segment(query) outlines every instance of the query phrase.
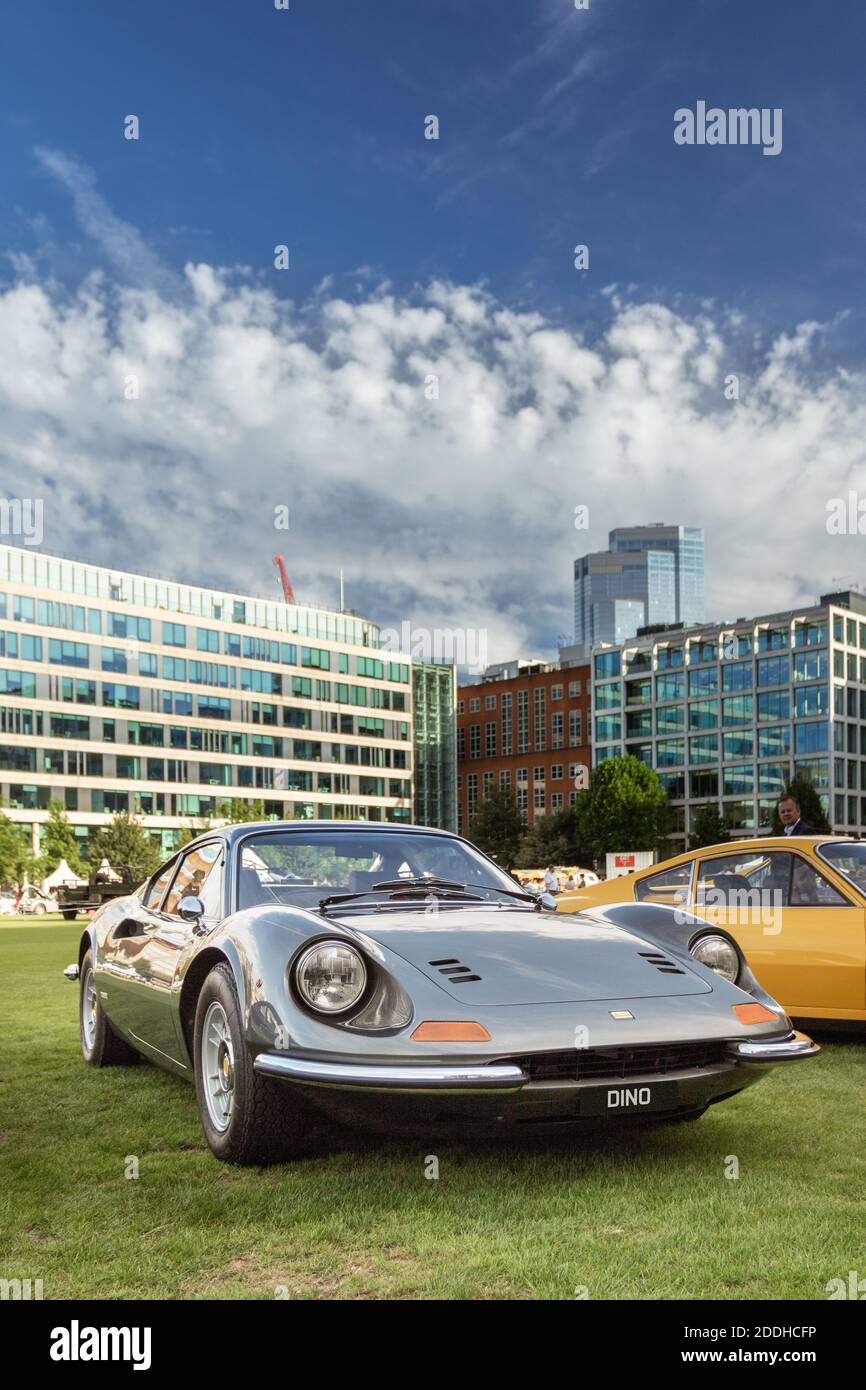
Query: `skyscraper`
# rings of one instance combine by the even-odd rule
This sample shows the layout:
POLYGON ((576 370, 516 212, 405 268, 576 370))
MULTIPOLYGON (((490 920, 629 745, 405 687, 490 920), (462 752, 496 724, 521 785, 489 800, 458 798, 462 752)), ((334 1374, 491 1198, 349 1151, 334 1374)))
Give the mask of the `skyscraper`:
POLYGON ((704 621, 704 529, 660 524, 616 528, 609 533, 609 550, 579 557, 574 564, 574 643, 620 643, 633 637, 639 627, 654 624, 692 623, 704 621))

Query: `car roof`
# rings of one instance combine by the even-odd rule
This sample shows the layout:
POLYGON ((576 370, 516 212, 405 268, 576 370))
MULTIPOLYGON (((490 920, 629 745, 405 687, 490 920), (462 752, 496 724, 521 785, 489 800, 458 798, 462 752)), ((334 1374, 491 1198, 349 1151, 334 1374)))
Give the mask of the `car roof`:
POLYGON ((299 833, 311 830, 344 831, 361 831, 367 833, 440 835, 444 838, 457 839, 462 838, 449 831, 433 827, 385 822, 372 822, 364 820, 321 820, 299 819, 286 821, 267 820, 258 822, 241 822, 205 831, 182 847, 185 851, 196 844, 220 838, 230 847, 249 834, 293 832, 299 833))
POLYGON ((657 870, 661 866, 685 862, 697 856, 711 855, 722 852, 727 853, 750 852, 755 855, 769 848, 791 847, 792 842, 802 847, 815 847, 824 843, 848 842, 853 843, 866 843, 842 834, 825 833, 808 836, 759 836, 737 840, 725 841, 684 851, 638 872, 645 877, 657 870))

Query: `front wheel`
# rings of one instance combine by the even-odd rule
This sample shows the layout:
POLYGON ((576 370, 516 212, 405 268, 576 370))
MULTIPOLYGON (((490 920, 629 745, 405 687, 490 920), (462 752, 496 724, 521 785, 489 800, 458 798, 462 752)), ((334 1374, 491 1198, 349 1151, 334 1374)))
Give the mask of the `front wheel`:
POLYGON ((140 1055, 114 1031, 99 1000, 91 950, 87 950, 80 967, 79 1017, 81 1047, 86 1062, 93 1066, 132 1065, 138 1062, 140 1055))
POLYGON ((289 1085, 257 1074, 244 1039, 242 1018, 230 966, 221 962, 207 976, 197 1002, 194 1032, 195 1083, 200 1116, 207 1143, 217 1159, 241 1165, 265 1165, 305 1154, 311 1129, 306 1106, 289 1085))

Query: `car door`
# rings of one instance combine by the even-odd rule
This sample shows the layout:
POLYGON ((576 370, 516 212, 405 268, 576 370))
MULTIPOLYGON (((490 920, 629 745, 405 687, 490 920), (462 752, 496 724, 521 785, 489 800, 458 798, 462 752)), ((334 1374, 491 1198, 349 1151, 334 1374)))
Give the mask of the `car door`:
POLYGON ((220 910, 221 859, 222 841, 216 840, 196 846, 178 856, 156 877, 139 910, 119 924, 113 931, 115 987, 120 1000, 119 1012, 123 1024, 137 1044, 144 1044, 146 1049, 183 1067, 184 1048, 179 1026, 175 985, 183 952, 194 947, 197 937, 195 924, 184 921, 178 911, 182 898, 196 896, 211 905, 214 917, 220 910))
POLYGON ((149 1010, 143 1006, 144 991, 143 978, 148 957, 145 953, 150 941, 154 923, 154 916, 178 867, 179 856, 175 855, 161 867, 134 901, 105 907, 100 911, 111 920, 100 947, 97 975, 101 996, 110 1020, 121 1030, 140 1040, 149 1010))
POLYGON ((864 907, 818 870, 800 850, 762 849, 759 841, 734 853, 699 855, 691 908, 695 914, 730 931, 741 946, 759 983, 790 1013, 805 1016, 820 1014, 849 1016, 864 1008, 864 907))

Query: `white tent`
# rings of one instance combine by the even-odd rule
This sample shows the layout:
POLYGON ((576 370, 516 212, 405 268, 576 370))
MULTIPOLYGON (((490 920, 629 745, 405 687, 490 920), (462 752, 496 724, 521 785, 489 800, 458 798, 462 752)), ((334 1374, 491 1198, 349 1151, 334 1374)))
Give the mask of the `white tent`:
POLYGON ((62 859, 54 871, 42 881, 42 891, 49 892, 62 885, 86 885, 89 880, 81 878, 71 869, 66 860, 62 859))

